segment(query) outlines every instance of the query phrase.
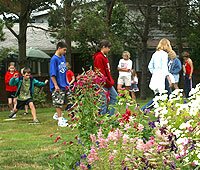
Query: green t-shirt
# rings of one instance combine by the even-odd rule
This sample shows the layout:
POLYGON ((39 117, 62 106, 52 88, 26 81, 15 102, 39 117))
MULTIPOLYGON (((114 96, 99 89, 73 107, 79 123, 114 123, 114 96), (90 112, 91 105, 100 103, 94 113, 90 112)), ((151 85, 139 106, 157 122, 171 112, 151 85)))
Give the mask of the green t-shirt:
POLYGON ((28 99, 31 98, 30 92, 29 88, 30 90, 30 79, 25 79, 27 80, 23 79, 21 87, 19 97, 18 95, 18 100, 22 100, 23 101, 28 99))

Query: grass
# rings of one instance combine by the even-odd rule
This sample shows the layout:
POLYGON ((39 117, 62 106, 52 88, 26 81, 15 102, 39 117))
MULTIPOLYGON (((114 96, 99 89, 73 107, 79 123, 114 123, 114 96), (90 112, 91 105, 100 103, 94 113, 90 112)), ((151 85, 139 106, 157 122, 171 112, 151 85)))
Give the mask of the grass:
MULTIPOLYGON (((68 127, 64 128, 57 127, 57 121, 53 120, 52 117, 54 113, 54 108, 43 108, 41 109, 37 109, 37 114, 38 119, 43 123, 39 125, 29 125, 28 123, 32 121, 32 117, 30 113, 27 115, 23 115, 23 110, 18 112, 16 120, 6 121, 8 117, 9 112, 0 112, 0 170, 8 170, 12 169, 19 170, 45 170, 52 169, 51 165, 55 159, 51 159, 61 150, 68 146, 67 145, 63 145, 61 141, 58 143, 53 143, 57 136, 61 136, 62 140, 69 142, 77 134, 68 127), (53 134, 52 138, 49 134, 53 134)), ((145 104, 150 99, 144 100, 137 99, 137 101, 141 106, 145 104)))
POLYGON ((43 123, 39 125, 29 125, 28 123, 32 121, 32 118, 31 114, 26 115, 22 115, 23 112, 21 110, 18 114, 16 120, 8 121, 4 120, 8 117, 9 112, 0 112, 0 170, 10 169, 23 170, 31 170, 33 169, 42 170, 53 169, 49 166, 53 161, 51 158, 56 154, 57 154, 61 147, 67 147, 61 143, 54 143, 55 138, 60 135, 63 141, 65 140, 70 141, 70 139, 74 137, 75 132, 72 131, 69 127, 61 128, 57 126, 57 121, 53 120, 52 117, 55 112, 53 108, 48 108, 44 109, 37 109, 38 119, 43 123), (53 134, 52 138, 49 134, 53 134))

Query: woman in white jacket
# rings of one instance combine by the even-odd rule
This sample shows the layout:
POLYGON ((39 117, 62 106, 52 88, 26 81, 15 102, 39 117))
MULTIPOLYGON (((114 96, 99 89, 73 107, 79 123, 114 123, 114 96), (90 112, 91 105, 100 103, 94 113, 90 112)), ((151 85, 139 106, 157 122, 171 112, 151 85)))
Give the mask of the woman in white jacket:
MULTIPOLYGON (((155 95, 161 94, 165 89, 165 79, 167 78, 169 82, 170 87, 172 84, 171 80, 169 76, 170 74, 168 70, 168 54, 172 49, 169 39, 164 38, 160 40, 157 46, 156 51, 152 56, 152 57, 149 63, 148 68, 152 75, 149 86, 154 92, 155 95)), ((144 106, 142 108, 143 112, 146 108, 148 108, 153 104, 153 100, 151 100, 144 106)))

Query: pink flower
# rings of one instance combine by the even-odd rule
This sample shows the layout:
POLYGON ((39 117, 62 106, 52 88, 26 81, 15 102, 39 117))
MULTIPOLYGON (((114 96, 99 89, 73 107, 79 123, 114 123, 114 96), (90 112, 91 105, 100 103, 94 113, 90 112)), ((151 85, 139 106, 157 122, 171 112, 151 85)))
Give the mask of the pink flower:
POLYGON ((94 134, 90 134, 90 138, 93 143, 97 142, 96 141, 96 136, 94 134))
POLYGON ((106 148, 107 146, 107 140, 102 138, 99 138, 98 140, 99 144, 99 148, 106 148))
POLYGON ((144 127, 143 125, 139 123, 138 126, 138 131, 141 131, 139 132, 143 131, 144 127))
POLYGON ((90 151, 90 152, 87 157, 89 165, 90 164, 91 164, 96 161, 99 160, 98 155, 94 147, 92 147, 90 151))
POLYGON ((102 128, 99 128, 99 131, 97 133, 97 137, 100 138, 103 136, 102 132, 102 128))
POLYGON ((136 143, 136 149, 137 149, 141 151, 143 151, 145 147, 145 146, 142 139, 138 139, 136 143))
POLYGON ((109 161, 112 162, 114 160, 114 156, 111 154, 109 157, 109 161))
POLYGON ((123 144, 126 144, 128 142, 129 138, 129 136, 125 134, 123 136, 123 144))
POLYGON ((83 163, 81 161, 80 165, 80 168, 83 170, 88 170, 87 166, 83 163))

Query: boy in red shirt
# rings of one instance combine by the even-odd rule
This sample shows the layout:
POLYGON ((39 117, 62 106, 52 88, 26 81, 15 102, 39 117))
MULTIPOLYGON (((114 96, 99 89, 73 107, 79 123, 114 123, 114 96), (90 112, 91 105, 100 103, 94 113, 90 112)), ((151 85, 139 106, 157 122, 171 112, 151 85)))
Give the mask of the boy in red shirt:
POLYGON ((101 108, 100 114, 104 114, 108 113, 111 115, 113 115, 115 110, 113 107, 109 110, 108 109, 108 105, 114 105, 117 101, 116 97, 118 96, 118 95, 114 87, 113 88, 114 82, 110 72, 110 68, 109 61, 106 55, 107 55, 110 50, 111 44, 108 40, 102 40, 99 44, 98 50, 94 55, 93 57, 94 61, 94 68, 95 70, 99 70, 106 78, 106 83, 104 87, 104 91, 106 91, 102 93, 102 98, 103 102, 101 108), (110 100, 109 102, 107 96, 106 98, 106 93, 108 93, 110 98, 110 100))

